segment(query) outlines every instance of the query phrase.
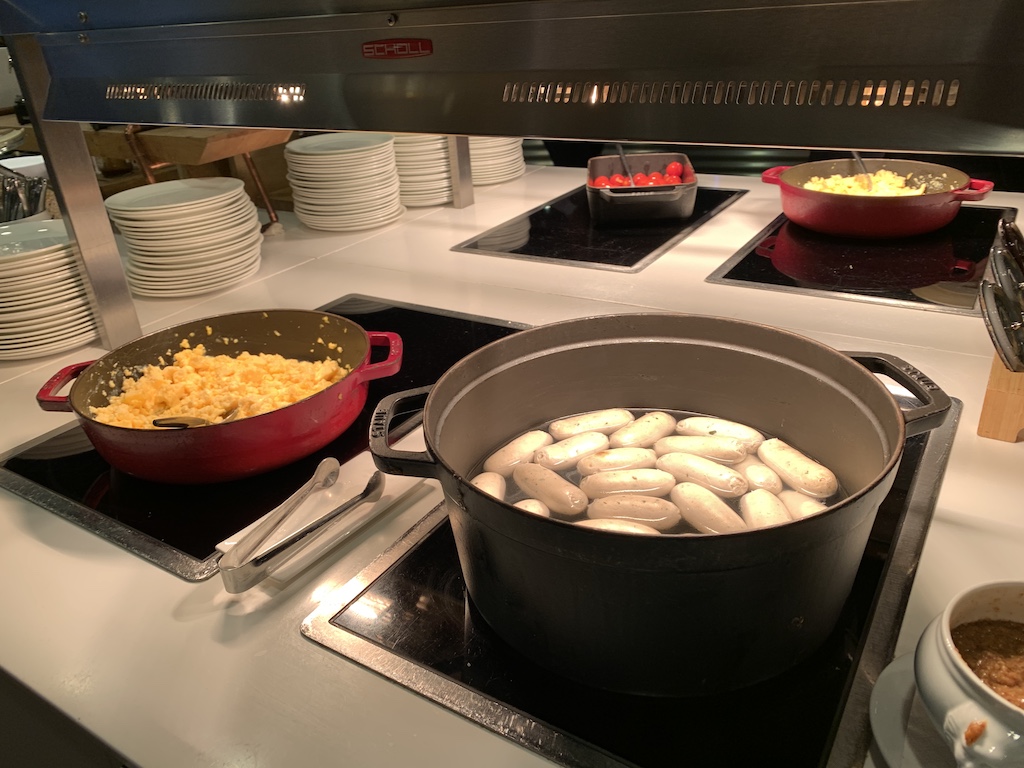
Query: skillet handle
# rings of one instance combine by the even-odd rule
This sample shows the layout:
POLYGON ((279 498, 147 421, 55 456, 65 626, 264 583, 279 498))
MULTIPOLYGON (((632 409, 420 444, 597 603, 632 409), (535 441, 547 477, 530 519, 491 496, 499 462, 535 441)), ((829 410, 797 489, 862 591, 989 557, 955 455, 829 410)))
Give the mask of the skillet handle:
POLYGON ((403 355, 403 341, 399 335, 391 332, 367 332, 371 347, 384 347, 388 348, 387 358, 379 362, 363 366, 360 372, 360 381, 369 381, 386 377, 393 375, 399 371, 402 363, 403 355))
POLYGON ((762 172, 761 178, 762 182, 777 185, 781 185, 780 175, 792 166, 775 166, 762 172))
POLYGON ((73 412, 68 395, 55 394, 69 382, 77 378, 93 361, 70 365, 60 370, 49 379, 38 392, 36 396, 37 402, 42 410, 46 411, 73 412))
POLYGON ((951 404, 949 396, 921 371, 898 357, 882 353, 847 352, 846 354, 873 373, 886 375, 912 393, 923 404, 915 407, 903 409, 908 437, 923 433, 939 427, 944 421, 951 404))
MULTIPOLYGON (((381 400, 374 412, 370 426, 369 446, 372 457, 377 468, 388 474, 429 478, 439 478, 439 466, 428 451, 419 452, 399 450, 392 448, 389 434, 392 420, 407 401, 417 401, 416 409, 422 409, 432 385, 393 394, 381 400)), ((408 413, 410 409, 406 408, 400 412, 408 413)))
POLYGON ((963 189, 952 190, 952 193, 955 198, 962 201, 977 201, 986 197, 994 188, 994 182, 975 179, 971 178, 968 185, 963 189))
POLYGON ((756 245, 754 250, 757 255, 767 258, 772 258, 778 238, 776 235, 772 235, 765 238, 756 245))

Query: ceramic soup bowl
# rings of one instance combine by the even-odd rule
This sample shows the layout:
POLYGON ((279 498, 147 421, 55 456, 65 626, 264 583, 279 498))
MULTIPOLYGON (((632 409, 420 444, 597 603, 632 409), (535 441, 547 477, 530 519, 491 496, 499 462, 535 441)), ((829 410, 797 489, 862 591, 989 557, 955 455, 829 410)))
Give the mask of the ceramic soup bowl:
POLYGON ((958 652, 951 633, 952 629, 968 622, 984 619, 1004 620, 1024 623, 1024 582, 999 582, 980 585, 967 589, 952 599, 944 611, 930 623, 920 638, 916 651, 914 669, 919 695, 932 721, 950 746, 960 768, 1024 766, 1024 710, 1000 696, 974 673, 958 652))

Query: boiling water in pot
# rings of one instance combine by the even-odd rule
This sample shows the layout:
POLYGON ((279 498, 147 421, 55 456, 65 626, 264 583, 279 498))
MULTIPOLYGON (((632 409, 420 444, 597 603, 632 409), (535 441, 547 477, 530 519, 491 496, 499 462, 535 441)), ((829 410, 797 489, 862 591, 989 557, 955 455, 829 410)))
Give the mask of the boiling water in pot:
POLYGON ((478 463, 471 475, 477 488, 529 512, 596 528, 634 534, 714 534, 782 524, 824 511, 848 496, 829 469, 779 439, 742 424, 686 411, 618 408, 563 417, 533 428, 498 446, 478 463))

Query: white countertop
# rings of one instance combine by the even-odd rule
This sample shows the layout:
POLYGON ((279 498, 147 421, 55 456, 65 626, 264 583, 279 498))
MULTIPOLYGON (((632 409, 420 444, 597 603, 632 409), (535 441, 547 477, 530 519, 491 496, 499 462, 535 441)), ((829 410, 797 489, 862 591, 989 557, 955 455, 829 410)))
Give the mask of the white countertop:
MULTIPOLYGON (((289 585, 232 598, 217 579, 190 584, 5 490, 0 496, 0 666, 136 764, 148 766, 278 766, 338 764, 357 766, 540 766, 547 761, 301 637, 299 625, 333 590, 355 576, 441 498, 433 486, 427 494, 395 509, 289 585)), ((1024 446, 981 438, 976 432, 994 351, 980 317, 709 283, 704 279, 779 214, 778 190, 751 178, 701 176, 703 185, 749 189, 748 194, 637 274, 455 252, 451 247, 584 183, 583 170, 530 167, 523 178, 493 187, 477 187, 474 206, 409 209, 397 225, 348 235, 314 232, 283 213, 284 233, 266 238, 261 272, 233 290, 189 300, 136 300, 144 331, 223 312, 270 307, 314 308, 352 292, 532 324, 588 315, 657 309, 742 318, 797 331, 840 349, 893 353, 917 367, 965 405, 897 648, 897 656, 912 650, 924 626, 959 589, 982 581, 1024 578, 1024 446)), ((34 395, 45 380, 64 365, 96 358, 105 350, 89 347, 51 358, 0 365, 0 460, 64 430, 74 417, 38 410, 34 395)), ((1024 195, 994 193, 983 204, 1024 207, 1024 195)))

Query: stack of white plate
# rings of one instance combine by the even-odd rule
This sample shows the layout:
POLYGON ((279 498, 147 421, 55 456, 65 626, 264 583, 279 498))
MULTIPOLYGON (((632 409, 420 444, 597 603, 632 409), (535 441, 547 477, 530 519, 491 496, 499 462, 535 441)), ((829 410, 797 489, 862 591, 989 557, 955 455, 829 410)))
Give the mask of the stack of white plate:
POLYGON ((409 207, 418 207, 444 204, 453 201, 453 191, 447 137, 440 135, 395 135, 395 155, 400 184, 400 196, 402 204, 409 207))
POLYGON ((353 231, 382 226, 398 219, 406 210, 401 201, 393 137, 389 134, 357 132, 341 132, 304 137, 288 142, 284 152, 288 168, 287 176, 292 192, 294 212, 302 223, 313 229, 335 231, 353 231))
POLYGON ((134 295, 150 297, 182 297, 206 293, 233 285, 256 273, 260 267, 262 236, 258 212, 239 179, 219 177, 171 180, 130 189, 111 196, 105 202, 108 214, 122 235, 125 251, 127 279, 134 295))
POLYGON ((72 250, 63 220, 15 222, 0 225, 0 360, 22 360, 54 354, 85 345, 98 337, 97 325, 91 309, 78 259, 72 250))
POLYGON ((472 181, 475 186, 481 186, 499 183, 519 177, 525 172, 525 160, 522 147, 523 141, 521 137, 481 137, 471 136, 469 140, 472 181))

